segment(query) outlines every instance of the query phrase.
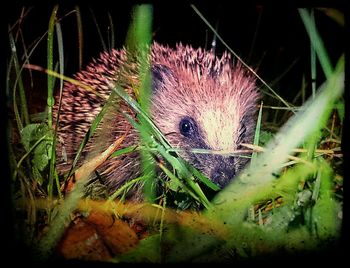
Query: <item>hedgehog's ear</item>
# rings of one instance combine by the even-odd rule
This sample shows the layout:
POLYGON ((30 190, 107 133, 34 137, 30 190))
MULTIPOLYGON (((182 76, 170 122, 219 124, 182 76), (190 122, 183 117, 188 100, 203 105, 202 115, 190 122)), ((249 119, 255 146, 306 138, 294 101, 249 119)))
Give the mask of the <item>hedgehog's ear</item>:
POLYGON ((156 65, 152 65, 151 69, 152 81, 152 86, 153 92, 155 92, 162 89, 166 83, 173 82, 177 81, 174 72, 167 66, 160 64, 154 64, 156 65))

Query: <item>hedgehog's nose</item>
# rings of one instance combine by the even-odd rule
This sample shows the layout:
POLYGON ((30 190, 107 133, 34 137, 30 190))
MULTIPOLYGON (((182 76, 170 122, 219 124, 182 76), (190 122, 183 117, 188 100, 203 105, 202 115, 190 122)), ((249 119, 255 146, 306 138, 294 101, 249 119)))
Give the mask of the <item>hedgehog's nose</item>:
POLYGON ((221 188, 225 187, 229 182, 235 175, 235 170, 232 168, 223 167, 219 167, 215 169, 212 174, 212 181, 218 185, 222 187, 221 188))

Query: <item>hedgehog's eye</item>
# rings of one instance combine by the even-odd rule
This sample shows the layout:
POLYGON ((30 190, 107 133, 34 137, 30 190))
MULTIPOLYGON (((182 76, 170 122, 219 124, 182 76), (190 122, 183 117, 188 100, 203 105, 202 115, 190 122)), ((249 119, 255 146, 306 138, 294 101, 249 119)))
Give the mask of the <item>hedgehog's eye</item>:
POLYGON ((194 124, 192 119, 186 117, 181 120, 179 124, 179 128, 180 132, 183 136, 188 137, 192 135, 194 131, 194 124))

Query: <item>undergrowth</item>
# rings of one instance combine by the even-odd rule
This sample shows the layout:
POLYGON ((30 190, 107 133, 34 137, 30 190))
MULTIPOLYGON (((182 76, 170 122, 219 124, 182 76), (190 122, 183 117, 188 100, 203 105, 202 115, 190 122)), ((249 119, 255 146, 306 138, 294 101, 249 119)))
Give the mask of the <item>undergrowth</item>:
MULTIPOLYGON (((245 146, 253 151, 251 163, 230 185, 220 192, 218 187, 178 156, 176 148, 172 148, 148 115, 150 82, 149 65, 142 66, 144 75, 135 100, 129 96, 116 84, 113 89, 113 97, 125 100, 138 116, 136 120, 129 116, 128 121, 140 132, 142 145, 137 148, 142 156, 143 169, 149 172, 129 182, 109 197, 109 202, 123 199, 127 190, 133 187, 133 183, 142 181, 145 186, 146 200, 165 211, 170 204, 177 210, 200 211, 203 216, 222 223, 222 228, 229 233, 222 237, 201 231, 195 223, 189 226, 166 227, 164 218, 157 222, 155 230, 134 250, 123 255, 115 257, 114 261, 142 262, 146 253, 148 261, 162 262, 183 261, 217 261, 239 259, 283 252, 294 252, 324 248, 336 243, 339 238, 342 219, 343 187, 343 160, 341 147, 342 127, 344 116, 344 56, 340 57, 333 67, 318 31, 313 14, 305 9, 298 9, 299 13, 310 39, 311 80, 304 76, 292 102, 283 99, 262 78, 256 76, 263 96, 256 127, 254 143, 245 146), (158 178, 164 190, 161 194, 155 192, 153 182, 159 168, 168 176, 158 178), (207 196, 209 192, 218 193, 212 198, 207 196), (165 162, 155 161, 160 156, 165 162), (319 77, 325 78, 318 84, 319 77), (322 68, 316 68, 319 62, 322 68)), ((49 256, 65 228, 65 224, 83 196, 83 188, 74 189, 76 195, 65 196, 62 190, 69 177, 78 169, 74 166, 64 178, 59 178, 55 165, 57 156, 55 151, 57 123, 53 122, 54 88, 63 89, 63 81, 70 79, 65 77, 62 23, 66 16, 77 16, 78 33, 82 32, 81 16, 78 6, 73 13, 61 14, 57 5, 52 12, 47 31, 29 46, 22 38, 21 26, 31 9, 23 9, 22 17, 9 27, 9 45, 11 52, 8 59, 7 82, 6 92, 8 97, 9 119, 9 157, 11 168, 12 195, 16 205, 16 224, 19 231, 17 239, 32 247, 37 244, 49 256), (34 113, 28 98, 34 88, 29 88, 27 81, 38 70, 47 73, 46 109, 34 113), (47 66, 33 68, 31 57, 37 46, 47 40, 47 66), (44 204, 39 200, 47 200, 44 204)), ((130 47, 138 43, 150 44, 152 12, 150 6, 141 6, 137 10, 126 41, 130 47)), ((105 113, 104 109, 94 122, 79 152, 93 134, 105 113)), ((218 40, 227 45, 197 8, 193 6, 194 11, 215 34, 218 40)), ((115 151, 110 157, 115 157, 132 152, 135 147, 115 151)), ((82 38, 79 34, 79 47, 81 52, 82 38)), ((95 23, 101 36, 102 29, 95 23)), ((114 35, 109 43, 114 46, 114 35)), ((101 41, 106 49, 105 40, 101 37, 101 41)), ((110 29, 114 29, 111 19, 110 29)), ((235 54, 233 50, 227 46, 228 50, 235 54)))

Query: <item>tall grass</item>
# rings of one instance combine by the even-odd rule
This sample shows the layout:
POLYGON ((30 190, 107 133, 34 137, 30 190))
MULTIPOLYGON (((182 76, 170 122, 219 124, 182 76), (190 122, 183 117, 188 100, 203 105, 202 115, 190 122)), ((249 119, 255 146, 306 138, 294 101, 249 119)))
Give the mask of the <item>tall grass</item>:
MULTIPOLYGON (((342 183, 337 181, 338 171, 334 159, 338 153, 342 162, 341 154, 336 146, 321 148, 322 144, 337 144, 341 131, 336 132, 334 121, 328 128, 336 109, 342 121, 344 103, 341 98, 344 91, 344 56, 339 58, 334 69, 331 64, 314 19, 305 9, 298 10, 310 40, 313 78, 315 74, 315 58, 319 60, 326 79, 299 108, 280 97, 271 86, 258 77, 266 87, 266 96, 277 98, 285 107, 273 107, 279 110, 285 109, 293 114, 274 135, 263 130, 263 117, 267 107, 261 104, 253 145, 245 145, 255 150, 251 164, 230 184, 210 201, 204 189, 219 190, 217 186, 178 156, 178 148, 172 148, 164 135, 159 130, 150 117, 149 112, 151 89, 150 65, 148 59, 152 28, 152 6, 143 4, 134 9, 133 18, 126 41, 127 49, 138 51, 141 56, 140 87, 135 89, 136 100, 132 98, 117 84, 113 86, 110 98, 94 121, 79 148, 70 170, 63 180, 59 180, 55 166, 56 129, 57 123, 53 122, 52 108, 54 104, 53 90, 59 77, 60 94, 62 94, 63 80, 79 83, 64 77, 64 60, 63 33, 61 27, 58 6, 54 7, 48 26, 48 31, 41 36, 40 43, 47 35, 47 67, 43 68, 48 75, 47 96, 47 115, 41 123, 33 123, 29 112, 22 79, 23 66, 30 63, 30 56, 34 46, 23 63, 19 62, 16 46, 19 41, 14 38, 13 28, 9 32, 11 52, 7 75, 7 90, 12 98, 11 105, 16 123, 13 134, 19 133, 18 148, 11 145, 12 179, 17 204, 27 212, 27 217, 19 217, 18 221, 27 221, 31 227, 28 233, 24 231, 30 245, 37 248, 41 258, 46 259, 50 257, 70 220, 71 215, 84 195, 84 185, 93 175, 94 168, 83 168, 85 172, 70 193, 64 197, 61 188, 73 174, 78 174, 77 164, 85 146, 115 103, 116 98, 126 102, 137 115, 136 120, 125 114, 128 121, 140 133, 141 145, 117 150, 110 157, 116 157, 138 150, 141 156, 142 175, 129 181, 109 197, 108 203, 124 196, 126 191, 142 181, 147 202, 162 210, 160 220, 147 221, 157 230, 143 240, 135 250, 115 258, 114 261, 138 262, 146 257, 153 262, 204 261, 217 261, 239 259, 277 253, 281 251, 291 253, 327 247, 338 241, 340 234, 342 203, 342 192, 336 197, 334 188, 342 183), (167 222, 165 215, 169 202, 167 198, 168 192, 185 194, 174 197, 179 199, 173 204, 177 210, 196 209, 201 218, 193 217, 193 221, 189 224, 167 222), (36 237, 39 210, 37 202, 39 196, 48 201, 45 212, 47 218, 44 223, 48 229, 36 237), (218 236, 216 232, 203 231, 199 226, 213 227, 218 221, 226 236, 218 236), (164 189, 159 197, 155 190, 156 182, 160 181, 164 189), (57 36, 57 53, 54 47, 54 36, 57 36), (158 176, 157 169, 162 171, 166 178, 158 176), (164 162, 155 160, 159 155, 164 162), (13 82, 11 73, 15 78, 13 82)), ((82 66, 82 26, 80 10, 76 8, 79 40, 79 66, 82 66)), ((192 5, 194 11, 223 44, 235 55, 196 7, 192 5)), ((97 21, 93 15, 103 48, 114 47, 114 36, 110 36, 110 46, 106 44, 97 21)), ((206 151, 203 153, 221 153, 206 151)), ((109 16, 112 29, 113 22, 109 16)))

